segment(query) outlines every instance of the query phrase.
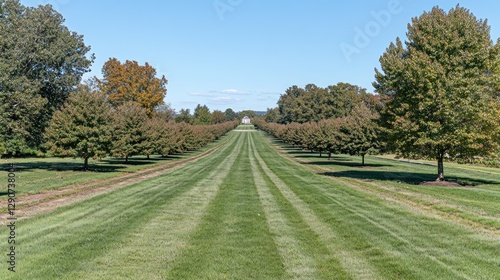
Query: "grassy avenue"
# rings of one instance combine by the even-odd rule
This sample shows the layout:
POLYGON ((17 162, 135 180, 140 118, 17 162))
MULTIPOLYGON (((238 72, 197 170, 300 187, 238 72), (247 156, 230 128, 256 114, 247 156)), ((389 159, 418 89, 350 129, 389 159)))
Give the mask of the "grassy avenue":
MULTIPOLYGON (((240 127, 219 141, 212 153, 161 175, 123 186, 17 222, 17 273, 8 272, 5 260, 0 273, 0 279, 500 279, 500 169, 447 165, 447 177, 468 187, 440 187, 418 184, 434 178, 435 166, 396 161, 381 157, 366 157, 367 167, 359 166, 359 157, 336 156, 331 162, 314 154, 287 146, 261 132, 245 127, 240 127)), ((23 189, 23 180, 40 180, 25 188, 27 193, 35 194, 44 179, 48 189, 56 189, 71 184, 84 184, 89 178, 104 179, 123 173, 112 161, 108 172, 74 172, 67 170, 31 167, 19 172, 18 189, 23 189)), ((6 260, 8 228, 0 228, 2 254, 6 260)), ((125 172, 135 172, 139 166, 133 165, 125 172)), ((6 201, 6 193, 0 199, 6 201)))

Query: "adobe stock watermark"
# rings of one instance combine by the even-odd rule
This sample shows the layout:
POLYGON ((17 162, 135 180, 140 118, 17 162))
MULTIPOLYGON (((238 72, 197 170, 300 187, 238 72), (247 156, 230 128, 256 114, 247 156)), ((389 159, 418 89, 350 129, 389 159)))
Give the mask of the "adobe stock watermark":
POLYGON ((355 33, 352 44, 351 43, 341 42, 340 47, 344 56, 349 63, 352 61, 352 56, 356 54, 360 54, 363 49, 367 48, 370 44, 373 38, 377 36, 381 33, 382 29, 388 26, 391 22, 394 15, 400 14, 403 10, 403 8, 399 0, 390 0, 387 5, 386 9, 378 11, 371 11, 370 13, 373 19, 364 25, 364 29, 357 26, 353 29, 355 33))
POLYGON ((220 20, 222 21, 225 19, 224 16, 226 13, 234 11, 236 7, 240 6, 243 2, 243 0, 216 0, 212 3, 214 8, 217 13, 220 20))
POLYGON ((7 221, 8 235, 8 253, 6 254, 7 258, 8 270, 11 272, 16 272, 16 245, 16 225, 17 220, 16 213, 16 193, 17 195, 16 186, 16 165, 12 163, 8 171, 7 183, 8 191, 7 209, 8 213, 7 221))

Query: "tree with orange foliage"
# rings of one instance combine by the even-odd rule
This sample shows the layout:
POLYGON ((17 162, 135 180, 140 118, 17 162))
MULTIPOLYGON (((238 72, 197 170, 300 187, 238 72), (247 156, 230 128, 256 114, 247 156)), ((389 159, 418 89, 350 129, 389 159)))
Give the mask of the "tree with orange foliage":
POLYGON ((103 79, 101 80, 96 78, 99 89, 107 95, 110 102, 116 107, 120 106, 126 102, 132 102, 146 109, 147 115, 152 116, 154 109, 160 105, 164 104, 163 100, 167 92, 166 86, 167 80, 164 76, 157 78, 155 69, 147 63, 143 66, 139 65, 137 61, 127 61, 123 64, 115 58, 110 58, 104 65, 102 69, 103 79))

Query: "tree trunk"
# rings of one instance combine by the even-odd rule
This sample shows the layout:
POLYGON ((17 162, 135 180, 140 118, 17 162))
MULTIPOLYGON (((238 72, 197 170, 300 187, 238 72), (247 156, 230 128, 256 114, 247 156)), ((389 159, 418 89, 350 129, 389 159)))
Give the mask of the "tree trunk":
POLYGON ((365 154, 363 153, 361 154, 362 158, 362 166, 365 166, 365 154))
POLYGON ((328 160, 331 160, 332 158, 332 152, 330 151, 328 155, 328 160))
POLYGON ((128 162, 128 154, 125 158, 125 161, 128 162))
POLYGON ((436 180, 437 181, 444 181, 444 166, 443 161, 444 155, 440 154, 437 159, 438 161, 438 176, 436 180))
POLYGON ((84 170, 87 171, 88 169, 88 158, 87 156, 84 160, 84 170))
POLYGON ((322 151, 320 151, 320 157, 322 157, 322 151))
POLYGON ((150 159, 150 155, 148 153, 147 158, 148 159, 150 159))

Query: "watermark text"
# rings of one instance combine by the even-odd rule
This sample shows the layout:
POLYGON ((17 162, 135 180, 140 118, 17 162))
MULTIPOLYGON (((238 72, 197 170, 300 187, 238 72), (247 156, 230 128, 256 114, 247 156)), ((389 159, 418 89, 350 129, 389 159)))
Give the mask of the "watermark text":
POLYGON ((16 272, 16 223, 17 219, 16 214, 16 168, 15 164, 11 164, 8 174, 7 181, 8 190, 7 194, 8 200, 8 209, 7 226, 9 230, 8 241, 9 249, 7 255, 8 270, 12 272, 16 272))
POLYGON ((394 15, 400 14, 403 10, 403 8, 399 0, 390 0, 388 3, 386 8, 379 11, 371 11, 370 13, 372 20, 365 24, 363 28, 356 26, 354 29, 355 34, 352 43, 341 42, 340 47, 344 56, 348 62, 351 62, 352 56, 356 54, 360 54, 363 49, 367 48, 370 44, 372 39, 380 34, 383 28, 387 27, 390 23, 394 15))
POLYGON ((217 13, 220 20, 223 21, 226 13, 234 11, 236 7, 242 4, 243 0, 216 0, 212 3, 214 8, 217 13))

